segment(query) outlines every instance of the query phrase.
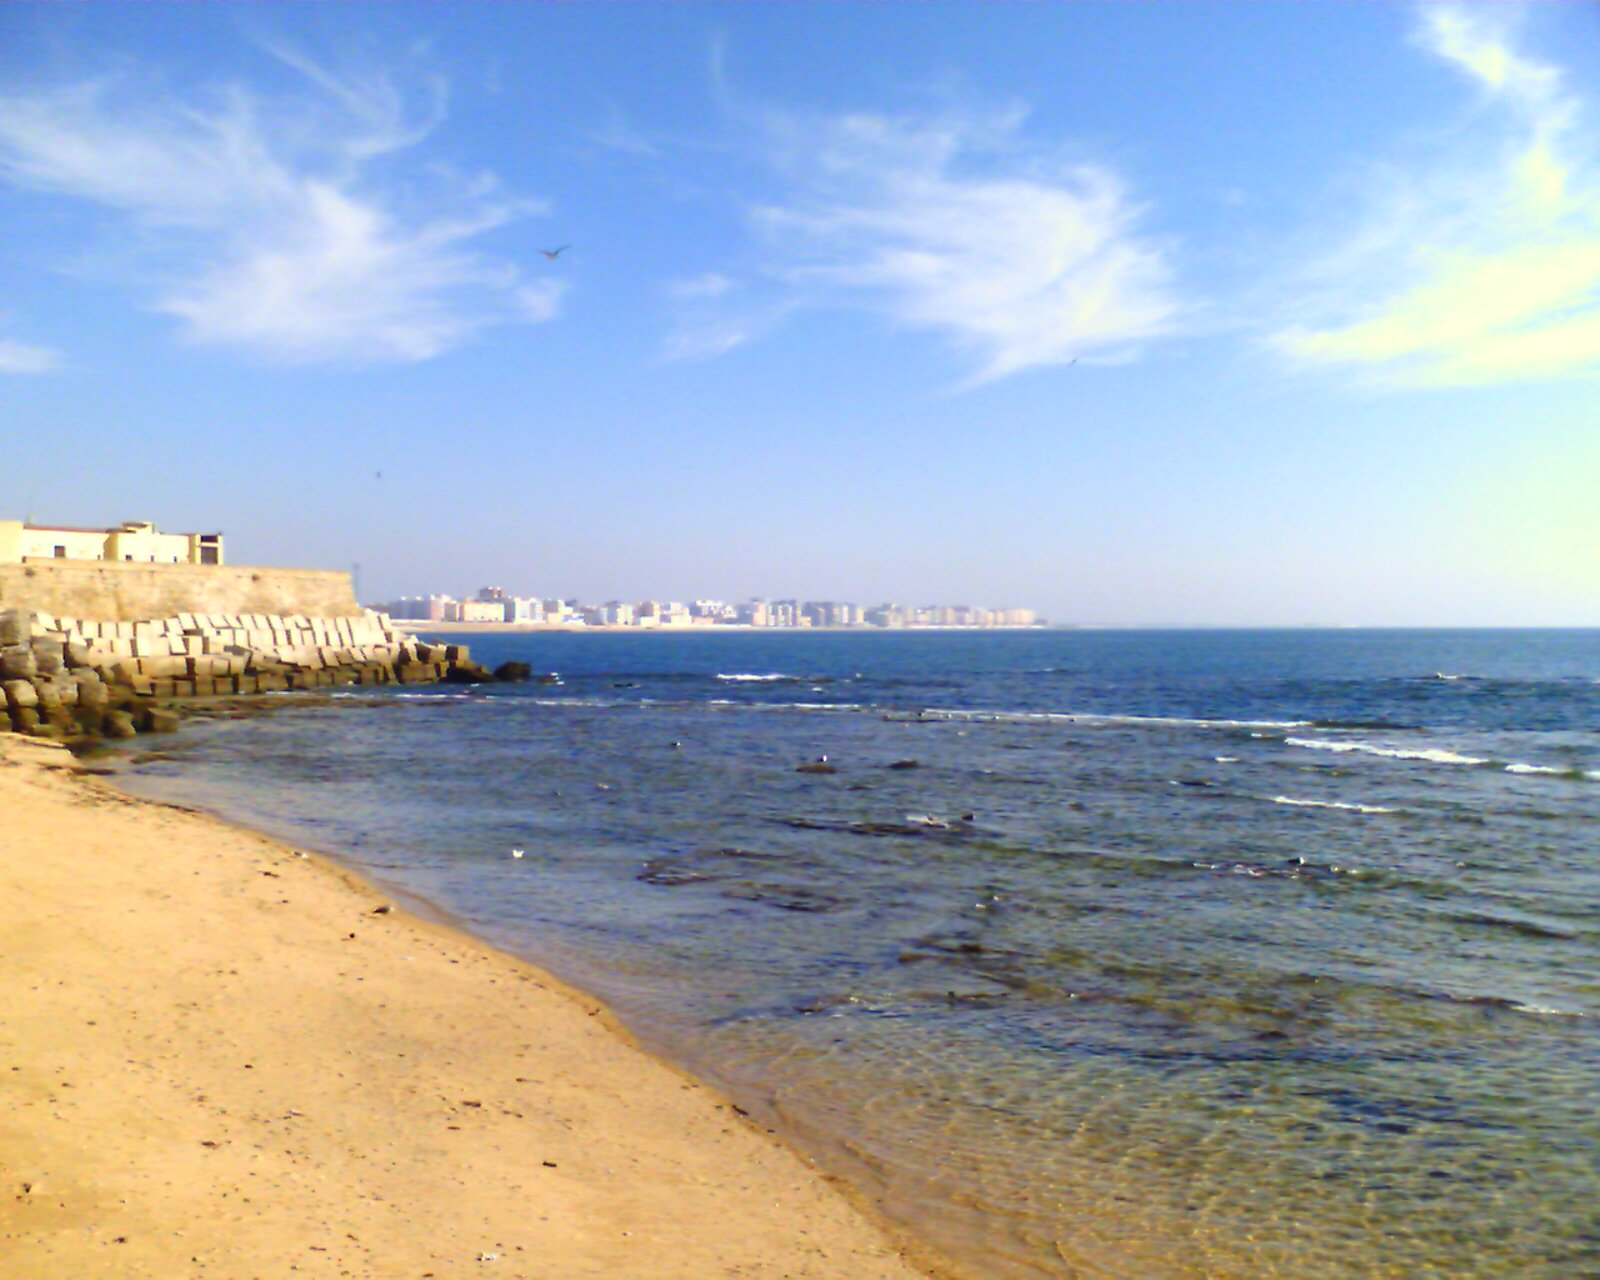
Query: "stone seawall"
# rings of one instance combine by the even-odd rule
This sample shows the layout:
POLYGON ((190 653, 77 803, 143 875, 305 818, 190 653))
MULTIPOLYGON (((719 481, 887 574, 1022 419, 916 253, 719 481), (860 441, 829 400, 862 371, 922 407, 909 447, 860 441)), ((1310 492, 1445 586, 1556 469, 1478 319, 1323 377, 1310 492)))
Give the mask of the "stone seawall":
POLYGON ((327 618, 359 618, 363 612, 355 597, 348 573, 325 570, 186 564, 146 564, 110 561, 29 559, 21 563, 0 564, 0 610, 21 610, 94 621, 127 621, 170 618, 179 615, 294 615, 327 618))
POLYGON ((426 644, 395 628, 386 615, 370 613, 347 617, 264 614, 178 614, 160 619, 104 621, 57 617, 44 611, 0 611, 0 729, 60 739, 80 734, 126 737, 139 730, 176 728, 177 714, 169 700, 220 695, 247 695, 348 684, 425 683, 446 680, 473 682, 494 678, 471 661, 465 646, 426 644))

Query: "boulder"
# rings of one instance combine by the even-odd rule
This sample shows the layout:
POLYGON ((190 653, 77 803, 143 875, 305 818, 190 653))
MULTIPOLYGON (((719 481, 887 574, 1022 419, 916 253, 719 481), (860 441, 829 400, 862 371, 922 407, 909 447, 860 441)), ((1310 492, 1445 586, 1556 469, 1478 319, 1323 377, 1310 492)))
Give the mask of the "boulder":
POLYGON ((109 712, 105 716, 102 731, 106 737, 121 739, 135 737, 136 729, 133 717, 127 710, 117 709, 109 712))
POLYGON ((494 679, 498 681, 517 681, 526 680, 531 677, 531 668, 527 663, 516 661, 507 661, 494 668, 493 673, 494 679))
POLYGON ((29 614, 14 609, 0 611, 0 646, 26 645, 31 635, 31 618, 29 614))
POLYGON ((448 683, 475 684, 493 681, 495 677, 489 670, 480 664, 469 660, 453 662, 447 669, 443 680, 448 683))

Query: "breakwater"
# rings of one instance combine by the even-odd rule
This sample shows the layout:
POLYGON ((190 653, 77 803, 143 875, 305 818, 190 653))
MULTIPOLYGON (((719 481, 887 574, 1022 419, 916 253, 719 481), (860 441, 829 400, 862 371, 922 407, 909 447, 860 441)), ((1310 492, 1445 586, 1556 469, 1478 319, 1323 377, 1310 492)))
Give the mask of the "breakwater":
POLYGON ((162 618, 108 621, 61 617, 38 611, 0 611, 0 729, 60 739, 81 734, 116 737, 177 728, 177 700, 225 695, 256 695, 350 684, 429 683, 444 680, 473 682, 494 677, 472 662, 466 646, 425 643, 396 628, 386 614, 322 617, 288 614, 202 614, 185 612, 162 618))

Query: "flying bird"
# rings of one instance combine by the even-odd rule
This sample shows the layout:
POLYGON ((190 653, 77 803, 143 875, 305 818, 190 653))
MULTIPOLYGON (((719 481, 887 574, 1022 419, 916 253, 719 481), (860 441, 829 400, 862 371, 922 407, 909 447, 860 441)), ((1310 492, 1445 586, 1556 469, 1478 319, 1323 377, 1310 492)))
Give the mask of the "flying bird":
POLYGON ((552 260, 556 259, 562 252, 571 247, 570 245, 563 245, 554 249, 543 249, 539 250, 547 259, 552 260))

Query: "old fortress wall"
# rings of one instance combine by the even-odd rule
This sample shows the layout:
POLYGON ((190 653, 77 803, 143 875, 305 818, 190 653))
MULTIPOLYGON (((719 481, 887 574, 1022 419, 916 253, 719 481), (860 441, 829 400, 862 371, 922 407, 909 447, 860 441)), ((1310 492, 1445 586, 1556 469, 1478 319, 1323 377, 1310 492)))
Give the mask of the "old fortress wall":
POLYGON ((208 615, 257 615, 352 618, 362 615, 347 573, 337 571, 178 563, 144 563, 101 560, 31 559, 16 563, 0 563, 0 609, 15 609, 97 621, 128 621, 169 618, 181 614, 208 615))

